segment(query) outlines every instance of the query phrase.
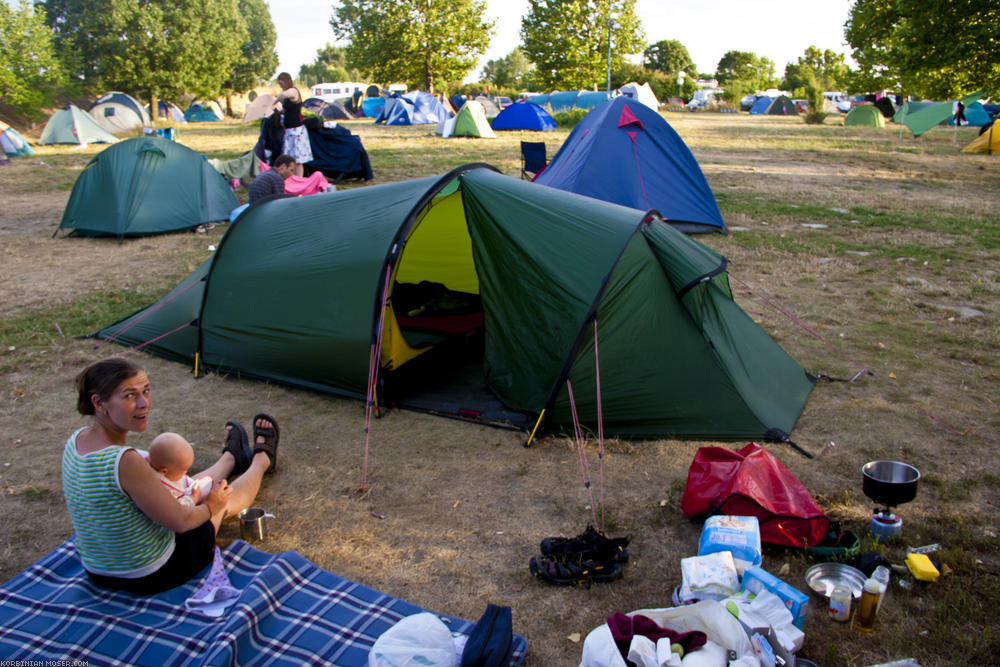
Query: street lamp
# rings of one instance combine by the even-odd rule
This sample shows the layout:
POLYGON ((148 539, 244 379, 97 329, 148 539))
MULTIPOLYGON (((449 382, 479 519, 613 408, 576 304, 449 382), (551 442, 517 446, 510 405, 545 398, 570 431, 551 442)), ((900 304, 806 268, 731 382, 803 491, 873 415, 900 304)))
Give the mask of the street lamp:
POLYGON ((610 99, 611 83, 611 34, 613 29, 617 29, 620 26, 613 18, 609 17, 608 22, 608 41, 607 64, 607 94, 610 99))

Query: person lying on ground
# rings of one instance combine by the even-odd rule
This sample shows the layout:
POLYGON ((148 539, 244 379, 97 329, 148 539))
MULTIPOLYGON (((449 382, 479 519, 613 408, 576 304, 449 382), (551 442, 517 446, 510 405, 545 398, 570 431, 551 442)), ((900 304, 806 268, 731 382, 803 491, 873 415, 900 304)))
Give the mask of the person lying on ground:
POLYGON ((146 371, 125 358, 110 358, 91 364, 76 377, 77 411, 91 418, 90 424, 74 431, 65 443, 62 459, 63 492, 75 533, 75 546, 89 578, 97 585, 148 596, 182 585, 212 562, 216 536, 223 519, 253 504, 265 474, 275 469, 279 430, 275 419, 261 412, 253 420, 254 446, 251 451, 245 429, 236 421, 227 422, 225 444, 220 458, 203 473, 217 480, 199 505, 181 506, 160 482, 157 474, 137 450, 125 443, 129 433, 146 431, 151 409, 151 389, 146 371), (231 474, 239 475, 229 485, 226 480, 231 474))

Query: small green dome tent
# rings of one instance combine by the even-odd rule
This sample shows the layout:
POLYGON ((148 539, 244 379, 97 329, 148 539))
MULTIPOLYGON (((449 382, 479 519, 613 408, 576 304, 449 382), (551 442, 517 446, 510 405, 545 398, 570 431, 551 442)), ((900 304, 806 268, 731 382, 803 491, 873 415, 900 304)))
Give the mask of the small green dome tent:
POLYGON ((226 220, 239 202, 226 181, 201 155, 178 143, 156 137, 138 137, 123 141, 109 147, 91 159, 75 182, 58 229, 69 229, 80 235, 141 236, 189 229, 208 222, 226 220))
POLYGON ((482 164, 463 166, 443 176, 347 190, 316 197, 266 199, 250 207, 231 225, 214 255, 161 301, 99 331, 94 335, 193 364, 356 398, 367 396, 370 359, 379 359, 378 401, 453 416, 507 424, 528 430, 541 421, 546 431, 571 429, 570 382, 581 424, 597 427, 596 362, 599 358, 602 414, 606 435, 637 438, 786 439, 813 386, 812 379, 733 301, 723 257, 672 228, 655 215, 505 176, 482 164))
POLYGON ((74 105, 67 105, 53 114, 46 123, 39 141, 39 145, 66 144, 85 145, 89 143, 117 143, 118 138, 103 128, 91 116, 74 105))
POLYGON ((884 128, 885 124, 885 120, 881 111, 875 106, 871 104, 862 104, 852 108, 844 118, 844 126, 851 126, 884 128))

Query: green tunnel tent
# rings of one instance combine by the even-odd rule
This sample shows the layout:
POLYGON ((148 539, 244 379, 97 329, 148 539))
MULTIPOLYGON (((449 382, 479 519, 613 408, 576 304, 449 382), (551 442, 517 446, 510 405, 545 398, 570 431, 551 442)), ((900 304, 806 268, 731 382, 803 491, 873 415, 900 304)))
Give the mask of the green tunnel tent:
POLYGON ((108 147, 89 161, 75 182, 58 229, 68 229, 78 235, 142 236, 190 229, 207 222, 228 220, 230 212, 240 204, 226 180, 199 154, 177 142, 148 136, 128 139, 108 147))
POLYGON ((501 175, 485 164, 461 166, 447 175, 336 192, 320 197, 268 199, 248 208, 230 227, 211 258, 162 300, 93 334, 173 359, 243 375, 363 399, 368 387, 369 360, 382 321, 378 392, 381 403, 530 429, 541 420, 545 431, 569 430, 572 424, 567 382, 569 378, 582 425, 596 430, 595 316, 605 434, 626 438, 781 439, 791 430, 812 388, 812 378, 740 309, 729 290, 725 258, 675 230, 654 215, 501 175))

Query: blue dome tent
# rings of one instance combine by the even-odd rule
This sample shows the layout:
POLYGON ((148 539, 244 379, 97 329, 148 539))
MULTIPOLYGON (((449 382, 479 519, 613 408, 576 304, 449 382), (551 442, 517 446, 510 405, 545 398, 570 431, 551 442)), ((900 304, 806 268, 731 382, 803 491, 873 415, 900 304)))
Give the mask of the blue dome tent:
POLYGON ((557 126, 551 115, 538 105, 527 101, 522 101, 508 106, 498 114, 491 124, 493 130, 529 130, 538 131, 555 130, 557 126))
POLYGON ((384 123, 388 125, 403 125, 436 124, 454 115, 433 95, 423 91, 413 91, 403 95, 395 94, 391 95, 375 119, 375 123, 384 123))
POLYGON ((698 164, 682 140, 663 117, 636 100, 621 95, 593 109, 578 123, 549 164, 535 179, 537 183, 641 210, 655 209, 667 222, 685 233, 716 232, 725 233, 725 226, 713 194, 698 164))

